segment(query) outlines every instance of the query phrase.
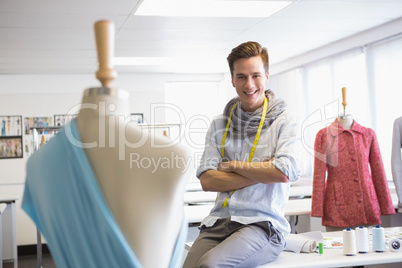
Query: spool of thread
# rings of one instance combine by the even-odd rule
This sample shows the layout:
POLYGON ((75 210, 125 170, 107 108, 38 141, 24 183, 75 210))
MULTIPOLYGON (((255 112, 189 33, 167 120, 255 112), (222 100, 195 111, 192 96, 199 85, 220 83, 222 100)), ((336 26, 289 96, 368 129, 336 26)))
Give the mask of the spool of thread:
POLYGON ((385 250, 385 237, 384 228, 378 225, 376 227, 372 228, 372 245, 373 251, 378 252, 384 252, 385 250))
POLYGON ((345 228, 347 229, 343 230, 343 254, 347 256, 352 256, 356 254, 357 253, 356 244, 356 238, 355 231, 350 228, 345 228))
POLYGON ((355 229, 356 235, 356 246, 358 253, 364 254, 369 252, 368 229, 367 231, 367 228, 363 226, 359 226, 359 227, 355 229))
POLYGON ((323 250, 324 246, 323 248, 323 243, 319 243, 319 254, 323 254, 323 250))
POLYGON ((398 251, 402 251, 401 246, 401 240, 400 240, 396 238, 393 238, 389 240, 389 245, 390 251, 396 252, 398 251))

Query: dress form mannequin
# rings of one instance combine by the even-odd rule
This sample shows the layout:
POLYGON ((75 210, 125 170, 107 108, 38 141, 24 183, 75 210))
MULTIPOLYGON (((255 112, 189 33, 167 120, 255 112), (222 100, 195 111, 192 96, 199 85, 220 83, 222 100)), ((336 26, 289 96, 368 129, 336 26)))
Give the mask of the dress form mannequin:
POLYGON ((350 130, 353 124, 353 119, 351 115, 350 114, 346 114, 345 111, 347 103, 347 97, 346 99, 347 94, 347 90, 346 87, 343 87, 342 90, 342 96, 343 100, 342 104, 344 108, 344 113, 338 117, 338 122, 342 125, 345 130, 350 130))
POLYGON ((347 115, 340 115, 338 118, 338 122, 342 125, 345 130, 350 130, 353 124, 353 119, 351 115, 349 114, 347 115))
MULTIPOLYGON (((353 120, 351 115, 347 115, 344 110, 343 114, 329 126, 320 130, 317 134, 314 145, 315 153, 311 217, 322 217, 322 225, 326 227, 326 231, 338 231, 349 227, 377 225, 381 223, 381 216, 392 215, 395 211, 389 190, 388 183, 376 135, 372 129, 363 127, 353 120), (339 124, 345 129, 353 131, 343 131, 339 124), (373 191, 378 194, 371 195, 373 191)), ((346 88, 343 88, 343 106, 346 107, 346 88)))
POLYGON ((186 179, 191 171, 186 161, 190 158, 187 151, 180 145, 172 145, 162 148, 156 148, 155 144, 162 145, 171 142, 165 137, 150 137, 137 126, 129 124, 124 119, 130 117, 130 111, 127 92, 108 87, 114 75, 110 63, 113 48, 110 39, 114 36, 111 22, 103 21, 96 23, 98 53, 100 70, 97 74, 98 79, 102 82, 103 87, 87 89, 84 93, 83 104, 76 121, 85 151, 110 209, 124 236, 143 267, 168 267, 176 240, 182 224, 183 216, 183 195, 186 179), (171 161, 166 169, 167 159, 171 161), (165 162, 165 168, 160 165, 165 162), (106 32, 98 32, 106 29, 106 32))

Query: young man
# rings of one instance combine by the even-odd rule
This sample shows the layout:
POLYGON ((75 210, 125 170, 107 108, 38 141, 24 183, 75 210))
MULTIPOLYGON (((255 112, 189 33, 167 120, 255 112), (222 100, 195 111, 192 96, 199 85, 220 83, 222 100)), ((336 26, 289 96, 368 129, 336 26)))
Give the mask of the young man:
POLYGON ((197 175, 204 190, 217 192, 217 198, 213 209, 200 225, 200 233, 189 252, 183 267, 187 268, 202 267, 254 267, 273 261, 279 256, 285 245, 285 237, 290 231, 289 222, 283 217, 289 194, 290 183, 299 179, 300 173, 298 152, 300 151, 299 123, 295 115, 286 109, 284 101, 276 99, 272 91, 267 90, 269 61, 267 50, 256 42, 246 42, 233 49, 227 58, 231 72, 232 84, 238 95, 227 104, 221 117, 214 119, 207 133, 205 149, 197 175))

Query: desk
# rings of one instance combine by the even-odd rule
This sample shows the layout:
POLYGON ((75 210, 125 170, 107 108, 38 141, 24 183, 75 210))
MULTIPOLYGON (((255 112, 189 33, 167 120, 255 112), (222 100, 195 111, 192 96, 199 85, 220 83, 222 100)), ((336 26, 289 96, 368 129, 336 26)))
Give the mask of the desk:
POLYGON ((205 202, 214 202, 217 196, 217 193, 215 192, 205 192, 201 190, 202 191, 186 192, 184 194, 184 203, 187 204, 197 204, 205 202))
MULTIPOLYGON (((370 265, 402 262, 402 251, 396 252, 392 252, 387 248, 385 252, 381 253, 377 253, 372 251, 366 254, 357 254, 354 256, 345 256, 342 249, 324 249, 324 254, 320 255, 316 253, 296 253, 283 251, 276 261, 258 267, 261 268, 307 268, 305 267, 314 268, 337 267, 361 266, 366 265, 370 265)), ((329 233, 323 233, 323 237, 341 237, 343 232, 331 232, 329 233)), ((402 232, 402 227, 391 227, 389 228, 385 228, 386 231, 397 232, 402 232)), ((370 228, 368 233, 371 233, 370 228)))
MULTIPOLYGON (((295 227, 296 216, 301 215, 309 215, 311 210, 311 198, 307 198, 303 199, 293 199, 289 200, 285 212, 285 216, 289 216, 289 220, 291 227, 291 232, 294 233, 295 227)), ((184 206, 185 213, 188 221, 190 224, 199 223, 207 216, 213 207, 213 204, 206 205, 196 205, 184 206)))
MULTIPOLYGON (((0 237, 2 237, 2 215, 4 212, 7 206, 8 205, 4 203, 0 203, 0 237)), ((2 257, 2 243, 3 245, 1 238, 0 240, 0 260, 4 259, 2 257)), ((2 265, 2 261, 0 261, 0 268, 4 267, 2 265)))
POLYGON ((285 210, 285 216, 289 216, 289 221, 291 229, 291 233, 295 233, 296 221, 296 217, 300 215, 310 215, 311 211, 311 207, 312 199, 310 198, 305 198, 301 199, 294 199, 288 200, 288 202, 287 206, 285 210))
MULTIPOLYGON (((289 222, 291 226, 291 232, 295 234, 295 227, 296 217, 302 215, 310 215, 311 211, 311 198, 303 198, 301 199, 292 199, 288 200, 288 203, 285 212, 285 216, 289 216, 289 222)), ((198 223, 202 221, 209 213, 213 206, 212 204, 206 204, 202 205, 193 205, 183 206, 189 223, 198 223)), ((392 197, 394 207, 397 208, 398 203, 398 199, 396 193, 391 193, 391 199, 392 197)), ((207 202, 208 198, 203 199, 199 199, 207 202)), ((187 200, 191 199, 188 196, 187 200)))
POLYGON ((0 203, 4 203, 6 206, 1 216, 2 218, 2 238, 1 236, 2 244, 2 261, 7 262, 13 262, 15 268, 19 267, 18 266, 17 244, 16 237, 16 208, 15 201, 19 198, 11 195, 0 195, 0 203))

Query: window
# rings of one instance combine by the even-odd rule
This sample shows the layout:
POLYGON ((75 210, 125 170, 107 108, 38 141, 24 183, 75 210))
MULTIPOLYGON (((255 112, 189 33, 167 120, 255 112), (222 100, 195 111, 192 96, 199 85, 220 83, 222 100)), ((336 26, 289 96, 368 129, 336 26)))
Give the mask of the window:
POLYGON ((373 44, 367 47, 368 79, 370 86, 370 97, 372 98, 371 113, 374 119, 373 128, 377 135, 388 180, 392 180, 391 165, 391 146, 394 120, 402 115, 402 110, 401 106, 402 100, 402 88, 400 80, 402 65, 402 37, 401 36, 390 41, 373 44))

